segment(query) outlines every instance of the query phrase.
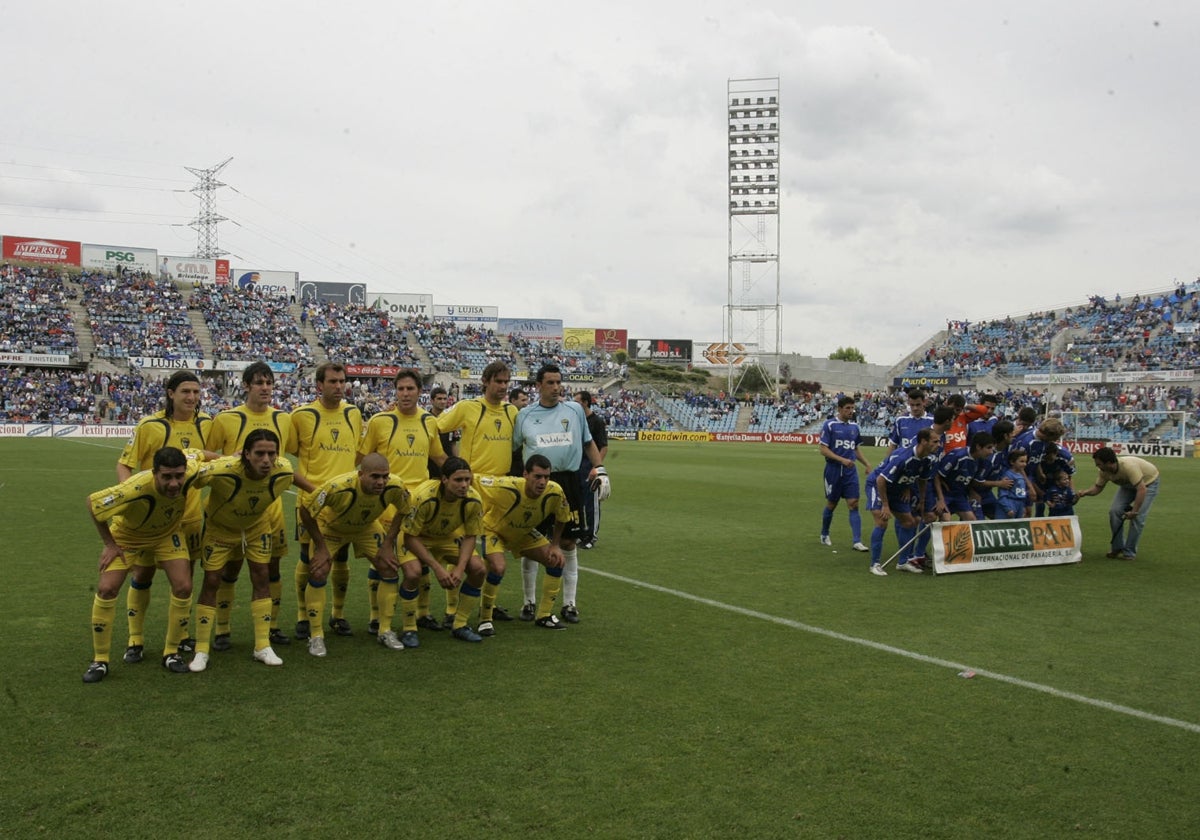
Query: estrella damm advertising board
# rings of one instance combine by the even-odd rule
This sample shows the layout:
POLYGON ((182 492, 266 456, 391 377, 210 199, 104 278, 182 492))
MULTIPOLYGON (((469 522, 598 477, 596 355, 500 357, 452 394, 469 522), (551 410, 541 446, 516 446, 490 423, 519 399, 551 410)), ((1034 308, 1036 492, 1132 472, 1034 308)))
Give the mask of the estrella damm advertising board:
POLYGON ((1073 563, 1081 561, 1082 535, 1077 516, 1004 520, 934 523, 932 544, 935 573, 941 573, 1073 563))

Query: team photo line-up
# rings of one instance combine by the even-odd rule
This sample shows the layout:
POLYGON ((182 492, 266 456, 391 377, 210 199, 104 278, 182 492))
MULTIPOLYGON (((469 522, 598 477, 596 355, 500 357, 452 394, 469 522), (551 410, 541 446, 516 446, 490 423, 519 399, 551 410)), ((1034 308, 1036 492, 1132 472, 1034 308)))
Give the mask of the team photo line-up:
POLYGON ((1119 456, 1109 447, 1100 448, 1091 455, 1098 472, 1095 483, 1080 492, 1074 487, 1075 464, 1072 452, 1061 443, 1066 428, 1058 417, 1042 418, 1032 407, 1021 408, 1013 421, 997 418, 998 396, 984 395, 978 405, 968 405, 963 395, 952 395, 933 410, 923 389, 907 391, 908 414, 893 421, 884 457, 874 468, 860 449, 861 435, 855 417, 856 401, 852 396, 839 397, 835 416, 823 422, 818 445, 824 460, 824 504, 819 542, 832 548, 831 526, 838 503, 846 500, 853 550, 870 554, 869 573, 886 577, 885 565, 894 558, 898 570, 921 575, 929 566, 928 552, 935 521, 1005 519, 1074 515, 1074 505, 1082 498, 1099 494, 1109 482, 1119 488, 1110 508, 1111 543, 1107 557, 1134 561, 1148 513, 1159 489, 1159 470, 1151 463, 1135 456, 1119 456), (866 470, 865 493, 874 525, 867 544, 863 543, 858 467, 866 470), (888 522, 893 522, 899 549, 887 562, 881 558, 888 522))
POLYGON ((419 406, 422 384, 418 371, 404 368, 394 376, 394 406, 364 420, 359 408, 345 400, 346 367, 329 361, 315 368, 316 400, 288 412, 273 406, 274 372, 262 361, 250 364, 242 373, 244 403, 211 416, 200 410, 201 382, 193 371, 179 371, 166 380, 164 407, 139 422, 116 463, 117 483, 88 495, 88 513, 103 543, 91 613, 93 654, 82 681, 100 683, 110 670, 113 627, 120 590, 127 578, 128 643, 121 661, 136 665, 145 655, 145 624, 154 573, 162 569, 170 587, 161 665, 172 673, 199 673, 210 667, 212 654, 234 648, 230 614, 242 568, 248 568, 254 660, 273 667, 283 662, 275 648, 304 640, 312 657, 328 656, 325 634, 354 635, 345 611, 350 579, 349 552, 368 560, 369 634, 388 651, 419 648, 421 630, 443 633, 474 644, 497 634, 496 623, 515 619, 496 602, 510 556, 521 559, 522 605, 516 618, 556 631, 582 620, 577 603, 578 549, 595 546, 601 506, 611 490, 606 468, 607 434, 586 390, 566 399, 560 368, 550 363, 537 370, 535 402, 512 384, 509 366, 495 361, 482 370, 482 395, 448 404, 444 389, 431 390, 429 411, 419 406), (284 559, 289 551, 282 498, 294 490, 299 557, 292 572, 298 614, 291 636, 280 625, 284 559), (430 613, 433 581, 445 592, 446 610, 440 619, 430 613), (200 591, 192 604, 195 566, 202 570, 200 591))

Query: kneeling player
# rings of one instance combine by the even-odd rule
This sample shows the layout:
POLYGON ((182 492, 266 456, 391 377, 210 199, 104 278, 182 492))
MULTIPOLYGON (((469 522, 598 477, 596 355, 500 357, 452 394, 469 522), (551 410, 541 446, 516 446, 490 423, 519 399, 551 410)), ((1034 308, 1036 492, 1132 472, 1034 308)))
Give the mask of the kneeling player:
MULTIPOLYGON (((363 458, 357 470, 333 478, 322 484, 306 503, 297 508, 312 549, 308 557, 305 593, 305 609, 310 632, 308 646, 310 655, 324 657, 327 652, 322 621, 326 600, 326 585, 333 558, 345 547, 353 545, 356 558, 366 558, 374 564, 385 543, 385 531, 378 520, 392 504, 403 514, 408 511, 408 493, 401 478, 390 474, 387 458, 371 452, 363 458)), ((389 545, 385 558, 392 552, 389 545)))
POLYGON ((897 449, 869 474, 867 482, 868 507, 875 520, 870 542, 871 558, 870 573, 886 577, 880 561, 884 539, 889 520, 895 517, 901 558, 896 568, 919 574, 923 570, 908 560, 921 518, 913 515, 914 505, 919 509, 925 496, 925 491, 931 469, 931 462, 927 459, 941 444, 933 429, 926 428, 918 431, 914 446, 897 449))
POLYGON ((254 625, 254 659, 267 665, 283 665, 270 643, 272 608, 269 567, 274 533, 272 507, 292 484, 294 474, 290 462, 279 456, 279 438, 272 430, 257 429, 247 434, 241 455, 223 458, 206 465, 196 480, 197 485, 211 487, 206 507, 202 590, 196 605, 197 637, 196 653, 189 667, 195 672, 205 671, 208 663, 213 629, 217 618, 217 596, 224 577, 235 579, 244 561, 249 563, 252 591, 251 613, 254 625))
POLYGON ((535 617, 535 625, 551 629, 563 629, 567 626, 553 614, 553 606, 561 590, 564 558, 560 543, 566 526, 573 518, 563 487, 550 479, 552 462, 544 455, 534 454, 524 463, 524 477, 482 476, 477 484, 484 503, 483 555, 487 564, 487 577, 483 590, 478 631, 483 636, 494 636, 493 612, 498 590, 506 571, 505 550, 511 551, 514 557, 524 557, 545 566, 546 572, 535 617), (551 540, 547 539, 535 526, 552 518, 555 522, 551 540))
POLYGON ((960 447, 944 454, 939 463, 934 478, 938 498, 945 510, 940 516, 942 521, 949 521, 952 515, 957 515, 960 521, 974 521, 982 517, 981 499, 976 485, 987 460, 994 454, 995 446, 992 436, 987 432, 977 432, 971 439, 968 447, 960 447))
POLYGON ((154 454, 151 471, 138 473, 117 485, 89 495, 89 514, 104 543, 98 564, 99 580, 92 607, 93 659, 82 679, 86 683, 97 683, 107 676, 117 596, 128 572, 134 564, 161 567, 170 581, 172 592, 168 613, 168 624, 162 663, 170 672, 185 673, 188 667, 178 653, 179 643, 187 634, 192 584, 190 563, 181 528, 189 491, 193 490, 203 454, 193 450, 186 454, 176 447, 164 447, 154 454))
MULTIPOLYGON (((472 474, 469 464, 461 458, 452 457, 443 462, 441 478, 422 484, 412 496, 410 512, 404 517, 395 517, 385 538, 385 545, 396 539, 402 526, 404 551, 397 564, 405 579, 398 593, 402 608, 402 642, 405 647, 419 647, 417 631, 417 590, 423 565, 431 568, 443 590, 458 590, 459 600, 452 622, 452 636, 463 641, 480 642, 483 638, 467 624, 480 597, 485 578, 484 565, 475 552, 477 538, 482 532, 482 500, 472 486, 472 474)), ((392 588, 397 584, 395 569, 376 564, 382 578, 379 589, 380 619, 380 643, 393 648, 389 641, 396 637, 390 626, 391 615, 383 615, 392 588)))

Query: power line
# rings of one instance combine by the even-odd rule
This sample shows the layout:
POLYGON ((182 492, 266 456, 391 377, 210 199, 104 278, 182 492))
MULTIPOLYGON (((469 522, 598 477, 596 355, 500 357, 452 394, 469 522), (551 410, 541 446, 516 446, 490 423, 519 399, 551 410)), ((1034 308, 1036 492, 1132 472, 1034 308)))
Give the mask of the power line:
POLYGON ((53 170, 80 174, 99 175, 145 180, 160 181, 179 183, 187 183, 184 179, 174 178, 164 178, 155 176, 133 175, 121 173, 91 170, 76 169, 68 167, 20 163, 8 161, 0 163, 0 165, 5 165, 25 168, 53 170))
POLYGON ((104 187, 169 193, 188 192, 188 190, 170 188, 115 184, 105 184, 101 183, 72 181, 64 179, 44 178, 39 178, 27 176, 2 175, 0 178, 11 180, 16 180, 57 183, 63 183, 78 187, 104 187))
POLYGON ((52 210, 64 210, 70 212, 79 212, 103 214, 109 214, 143 216, 148 216, 166 218, 174 218, 172 214, 147 213, 131 211, 99 210, 89 210, 86 208, 71 208, 49 205, 26 204, 9 202, 0 202, 0 206, 13 207, 23 207, 35 209, 52 210))

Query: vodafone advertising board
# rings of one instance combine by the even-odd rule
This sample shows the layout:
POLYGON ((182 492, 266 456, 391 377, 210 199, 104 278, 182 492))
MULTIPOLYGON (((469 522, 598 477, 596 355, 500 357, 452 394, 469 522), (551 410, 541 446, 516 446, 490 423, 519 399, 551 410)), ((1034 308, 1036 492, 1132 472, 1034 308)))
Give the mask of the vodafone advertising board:
POLYGON ((3 259, 18 262, 35 262, 73 266, 81 266, 81 243, 77 242, 13 236, 4 236, 2 239, 3 259))

